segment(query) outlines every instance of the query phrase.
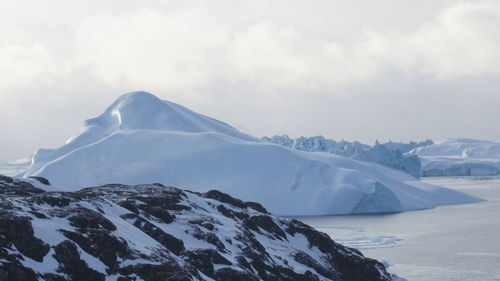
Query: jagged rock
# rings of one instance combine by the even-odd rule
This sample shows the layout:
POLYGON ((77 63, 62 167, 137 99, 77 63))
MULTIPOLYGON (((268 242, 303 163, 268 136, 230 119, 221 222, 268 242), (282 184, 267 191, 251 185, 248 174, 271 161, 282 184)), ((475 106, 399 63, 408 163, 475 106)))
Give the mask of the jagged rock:
POLYGON ((23 255, 39 262, 43 261, 43 257, 49 252, 49 245, 45 244, 42 240, 34 236, 33 229, 30 222, 30 218, 25 216, 12 216, 9 213, 0 215, 0 233, 6 241, 10 242, 23 255))
POLYGON ((35 176, 30 176, 29 178, 35 179, 36 180, 45 185, 51 185, 49 180, 43 177, 35 176))
POLYGON ((0 175, 0 188, 3 190, 0 192, 0 196, 14 196, 18 195, 20 196, 33 194, 38 193, 42 193, 45 191, 36 187, 29 183, 24 181, 20 181, 8 176, 0 175))
POLYGON ((58 261, 60 265, 57 271, 61 273, 67 274, 73 281, 88 281, 86 280, 105 281, 105 275, 89 267, 89 265, 85 261, 81 259, 80 254, 76 245, 72 241, 65 240, 59 244, 54 247, 55 254, 53 255, 54 259, 58 261))
POLYGON ((0 189, 0 281, 18 281, 117 280, 121 281, 206 280, 272 281, 299 280, 310 281, 315 280, 388 281, 393 278, 378 261, 364 257, 359 251, 345 247, 333 241, 326 235, 296 220, 276 217, 268 213, 260 204, 245 202, 218 191, 199 193, 182 190, 157 184, 129 186, 123 185, 111 185, 89 188, 74 192, 44 192, 29 184, 6 177, 0 177, 2 185, 0 189))

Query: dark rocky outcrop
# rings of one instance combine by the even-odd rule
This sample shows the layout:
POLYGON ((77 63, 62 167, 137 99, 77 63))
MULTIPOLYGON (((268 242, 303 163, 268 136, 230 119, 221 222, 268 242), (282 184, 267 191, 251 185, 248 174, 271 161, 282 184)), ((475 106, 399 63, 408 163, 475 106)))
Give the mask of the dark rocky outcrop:
POLYGON ((195 193, 157 184, 132 186, 114 184, 84 189, 76 192, 45 192, 29 183, 0 175, 0 281, 81 281, 93 280, 146 281, 183 280, 257 281, 313 280, 388 281, 392 278, 383 265, 375 260, 364 257, 359 251, 345 247, 335 242, 326 235, 296 220, 276 217, 268 213, 260 204, 242 201, 220 192, 195 193), (297 270, 293 265, 298 263, 308 270, 297 270))
POLYGON ((35 179, 36 180, 41 183, 45 185, 51 185, 49 180, 43 177, 35 176, 30 176, 29 178, 35 179))
POLYGON ((105 281, 105 275, 89 267, 87 263, 80 258, 80 254, 76 245, 72 242, 66 240, 55 246, 54 245, 54 250, 55 254, 53 255, 54 259, 58 261, 60 265, 57 271, 63 273, 67 275, 74 281, 88 281, 86 280, 105 281))
POLYGON ((4 241, 13 246, 23 255, 39 262, 43 261, 43 257, 49 252, 50 247, 34 235, 33 229, 31 225, 30 218, 22 216, 16 217, 9 214, 4 214, 0 216, 0 234, 4 241))

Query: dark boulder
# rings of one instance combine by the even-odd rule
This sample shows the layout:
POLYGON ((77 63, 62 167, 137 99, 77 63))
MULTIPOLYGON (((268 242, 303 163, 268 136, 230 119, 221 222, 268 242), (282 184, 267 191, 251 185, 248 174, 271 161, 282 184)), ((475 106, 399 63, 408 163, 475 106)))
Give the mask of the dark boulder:
POLYGON ((58 261, 60 265, 58 269, 58 272, 66 274, 70 277, 72 281, 86 281, 90 280, 97 281, 105 281, 105 275, 89 267, 87 263, 81 259, 75 244, 69 241, 64 241, 54 247, 55 255, 54 253, 54 258, 58 261))

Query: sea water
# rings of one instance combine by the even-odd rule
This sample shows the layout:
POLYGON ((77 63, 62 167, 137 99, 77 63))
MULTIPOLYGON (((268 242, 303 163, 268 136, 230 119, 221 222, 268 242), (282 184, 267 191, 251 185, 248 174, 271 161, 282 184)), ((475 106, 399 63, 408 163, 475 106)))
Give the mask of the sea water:
POLYGON ((335 240, 348 246, 360 249, 367 256, 390 264, 389 271, 412 281, 449 281, 500 280, 500 178, 439 177, 437 178, 423 178, 424 181, 461 191, 480 197, 489 201, 479 203, 443 206, 434 209, 393 214, 305 217, 297 218, 304 222, 328 234, 335 240))

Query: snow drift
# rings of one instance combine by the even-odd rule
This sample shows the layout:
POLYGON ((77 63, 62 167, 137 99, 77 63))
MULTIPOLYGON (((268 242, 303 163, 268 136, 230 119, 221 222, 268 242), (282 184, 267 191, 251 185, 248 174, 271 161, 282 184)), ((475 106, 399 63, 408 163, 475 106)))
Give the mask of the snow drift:
POLYGON ((81 131, 58 149, 40 149, 34 155, 32 165, 23 177, 38 176, 47 178, 59 189, 72 191, 85 187, 111 183, 138 184, 155 182, 200 191, 217 189, 242 199, 262 203, 272 212, 283 215, 310 215, 391 212, 430 208, 437 205, 474 202, 480 199, 459 192, 420 182, 407 174, 372 163, 358 161, 326 153, 303 152, 267 142, 240 132, 229 125, 194 112, 177 104, 161 100, 151 94, 143 92, 136 92, 122 95, 100 116, 86 121, 81 131))
POLYGON ((418 155, 423 167, 421 171, 422 176, 473 176, 496 175, 500 175, 500 142, 470 139, 465 139, 449 139, 437 142, 433 144, 417 148, 409 152, 408 154, 418 155))

